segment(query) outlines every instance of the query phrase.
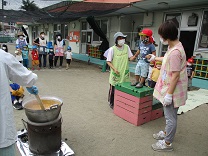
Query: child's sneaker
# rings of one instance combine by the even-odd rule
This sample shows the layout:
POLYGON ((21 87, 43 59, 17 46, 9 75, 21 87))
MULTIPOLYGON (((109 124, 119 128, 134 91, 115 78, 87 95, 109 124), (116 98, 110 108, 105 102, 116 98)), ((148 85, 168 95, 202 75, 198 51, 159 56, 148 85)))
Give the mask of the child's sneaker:
POLYGON ((132 85, 130 86, 135 86, 140 82, 134 82, 130 84, 132 85))
POLYGON ((22 110, 23 108, 21 103, 17 102, 16 101, 13 105, 13 108, 17 110, 22 110))
POLYGON ((165 134, 164 131, 159 131, 158 133, 154 134, 153 133, 153 138, 157 140, 163 140, 165 138, 165 134))
POLYGON ((165 140, 159 140, 154 144, 152 144, 152 146, 153 150, 158 151, 165 151, 163 152, 168 151, 173 151, 173 149, 172 144, 168 145, 166 144, 165 140))
POLYGON ((134 87, 137 88, 142 88, 143 86, 143 84, 139 83, 134 87))

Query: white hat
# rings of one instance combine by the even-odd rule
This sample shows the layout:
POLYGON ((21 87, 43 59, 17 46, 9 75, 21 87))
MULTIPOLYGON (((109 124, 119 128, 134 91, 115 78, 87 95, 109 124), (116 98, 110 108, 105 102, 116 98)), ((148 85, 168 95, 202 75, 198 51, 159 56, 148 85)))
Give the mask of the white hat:
POLYGON ((114 34, 114 42, 116 42, 116 39, 120 36, 126 38, 127 36, 128 35, 124 35, 122 32, 118 32, 114 34))

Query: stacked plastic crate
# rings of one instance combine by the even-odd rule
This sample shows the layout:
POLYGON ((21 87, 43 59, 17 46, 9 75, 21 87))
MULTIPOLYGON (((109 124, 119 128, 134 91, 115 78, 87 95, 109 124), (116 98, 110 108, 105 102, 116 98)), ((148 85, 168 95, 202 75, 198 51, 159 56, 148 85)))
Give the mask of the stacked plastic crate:
POLYGON ((163 116, 163 110, 161 110, 161 107, 158 107, 160 103, 154 102, 154 107, 153 106, 153 98, 152 93, 153 95, 153 89, 151 88, 145 87, 138 89, 133 86, 130 85, 130 82, 124 82, 126 83, 117 84, 115 87, 114 109, 114 114, 115 114, 125 120, 137 126, 138 126, 145 123, 163 116), (156 105, 157 109, 153 109, 156 105))
POLYGON ((194 59, 194 67, 195 65, 194 77, 192 81, 192 85, 200 88, 208 89, 208 59, 198 58, 199 59, 194 59))
POLYGON ((103 51, 99 50, 99 47, 95 47, 91 45, 89 45, 88 48, 88 55, 95 58, 100 58, 100 56, 102 52, 103 51))

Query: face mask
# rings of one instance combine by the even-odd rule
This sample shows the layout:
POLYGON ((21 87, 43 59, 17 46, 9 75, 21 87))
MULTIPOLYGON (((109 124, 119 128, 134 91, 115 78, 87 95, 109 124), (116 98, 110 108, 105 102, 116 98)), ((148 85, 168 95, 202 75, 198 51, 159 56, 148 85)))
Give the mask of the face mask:
POLYGON ((156 66, 156 68, 160 70, 161 68, 161 66, 156 66))
POLYGON ((188 62, 187 61, 187 66, 191 66, 192 64, 188 62))
POLYGON ((23 36, 18 37, 21 39, 23 39, 23 36))
POLYGON ((51 50, 50 48, 50 52, 53 52, 52 48, 51 50))
POLYGON ((61 39, 61 37, 59 36, 56 38, 61 39))
POLYGON ((3 50, 6 50, 6 47, 2 47, 3 50))
POLYGON ((120 39, 122 40, 118 40, 118 45, 123 46, 125 42, 125 39, 120 39))
POLYGON ((168 45, 168 41, 164 41, 164 39, 160 38, 160 42, 164 45, 168 45))
POLYGON ((141 41, 145 44, 149 42, 149 38, 145 38, 145 39, 141 41))

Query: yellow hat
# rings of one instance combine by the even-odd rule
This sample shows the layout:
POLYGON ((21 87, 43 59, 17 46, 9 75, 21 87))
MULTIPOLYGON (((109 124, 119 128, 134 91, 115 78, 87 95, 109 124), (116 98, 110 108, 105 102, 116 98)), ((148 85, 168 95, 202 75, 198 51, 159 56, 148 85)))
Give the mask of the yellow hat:
POLYGON ((156 65, 162 65, 162 62, 160 61, 156 61, 156 65))

